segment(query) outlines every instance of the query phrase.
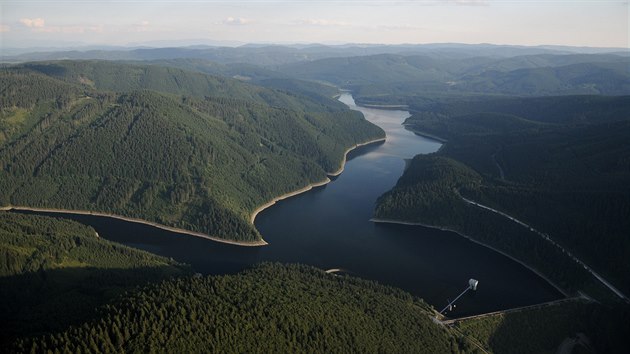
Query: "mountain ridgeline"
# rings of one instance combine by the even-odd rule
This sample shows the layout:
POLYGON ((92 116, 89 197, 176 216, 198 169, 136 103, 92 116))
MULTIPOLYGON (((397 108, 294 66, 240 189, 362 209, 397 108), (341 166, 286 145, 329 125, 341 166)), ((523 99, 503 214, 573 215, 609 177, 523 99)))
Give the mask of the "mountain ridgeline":
MULTIPOLYGON (((170 61, 157 61, 156 65, 102 61, 67 61, 26 63, 16 67, 43 74, 69 83, 100 90, 123 92, 139 90, 149 90, 177 95, 200 97, 233 98, 301 111, 316 111, 346 108, 340 102, 330 99, 338 91, 327 90, 315 98, 308 98, 301 94, 309 90, 276 90, 249 84, 230 78, 234 76, 255 75, 249 73, 256 67, 238 65, 235 69, 214 63, 205 62, 197 64, 191 60, 174 60, 170 61)), ((269 74, 263 78, 282 78, 269 74)), ((305 81, 304 85, 317 85, 305 81)))
POLYGON ((277 196, 325 179, 327 172, 338 170, 345 151, 356 144, 385 136, 383 131, 333 99, 320 95, 317 99, 247 84, 235 80, 151 65, 136 65, 90 61, 28 64, 4 68, 0 72, 1 91, 0 134, 0 204, 23 206, 97 211, 144 219, 232 240, 256 241, 261 238, 248 219, 258 206, 277 196))
POLYGON ((588 56, 582 55, 537 55, 508 58, 481 57, 463 58, 448 56, 379 54, 370 56, 334 58, 288 64, 279 67, 278 71, 295 77, 332 83, 351 90, 358 102, 366 104, 408 104, 419 96, 424 97, 495 95, 500 96, 547 96, 588 94, 595 95, 630 95, 630 74, 627 69, 627 57, 613 54, 588 56))

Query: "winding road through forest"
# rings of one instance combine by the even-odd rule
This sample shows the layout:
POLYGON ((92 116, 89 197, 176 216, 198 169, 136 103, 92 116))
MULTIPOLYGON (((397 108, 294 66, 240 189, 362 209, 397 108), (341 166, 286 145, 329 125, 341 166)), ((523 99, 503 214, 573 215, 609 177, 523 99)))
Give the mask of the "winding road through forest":
POLYGON ((492 212, 502 216, 526 228, 535 233, 559 249, 591 274, 606 287, 626 302, 630 302, 627 296, 620 291, 604 278, 596 272, 589 266, 559 244, 549 237, 549 235, 539 231, 522 221, 516 218, 498 210, 463 197, 461 194, 457 193, 464 202, 492 212))

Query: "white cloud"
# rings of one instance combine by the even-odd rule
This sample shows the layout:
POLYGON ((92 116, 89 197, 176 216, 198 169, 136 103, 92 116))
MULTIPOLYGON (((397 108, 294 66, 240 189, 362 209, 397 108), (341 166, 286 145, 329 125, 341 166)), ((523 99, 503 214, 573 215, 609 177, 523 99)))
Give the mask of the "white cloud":
POLYGON ((0 24, 0 33, 4 32, 8 32, 10 31, 10 27, 8 25, 0 24))
POLYGON ((237 18, 233 17, 230 16, 223 21, 223 24, 232 25, 245 25, 251 23, 252 21, 248 19, 244 18, 236 17, 237 18))
POLYGON ((20 22, 26 26, 32 28, 42 28, 46 25, 44 19, 40 18, 35 18, 31 19, 27 18, 23 18, 19 20, 21 21, 20 22))
POLYGON ((296 22, 296 24, 302 25, 323 26, 350 26, 351 24, 347 22, 331 20, 323 19, 304 19, 296 22))
POLYGON ((134 30, 137 32, 147 32, 151 30, 150 26, 149 28, 150 22, 146 20, 142 20, 139 24, 133 26, 134 30))
MULTIPOLYGON (((23 18, 18 21, 33 31, 31 32, 42 33, 83 33, 87 32, 102 33, 103 31, 103 25, 78 25, 56 26, 50 26, 46 25, 45 20, 41 18, 23 18)), ((5 32, 5 28, 3 26, 0 31, 5 32)), ((6 26, 6 32, 10 29, 6 26)))
POLYGON ((101 25, 93 26, 83 26, 79 25, 77 26, 48 26, 33 28, 32 31, 38 33, 71 33, 69 34, 76 33, 84 33, 88 32, 97 33, 103 33, 105 28, 101 25))

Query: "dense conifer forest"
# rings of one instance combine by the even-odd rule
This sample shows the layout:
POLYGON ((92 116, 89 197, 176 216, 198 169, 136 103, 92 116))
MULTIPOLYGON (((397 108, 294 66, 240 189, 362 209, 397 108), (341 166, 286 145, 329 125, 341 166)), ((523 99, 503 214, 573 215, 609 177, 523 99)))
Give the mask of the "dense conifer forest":
POLYGON ((237 275, 219 276, 194 275, 189 268, 170 260, 100 239, 90 227, 61 219, 0 212, 0 302, 2 346, 18 352, 145 352, 149 351, 172 352, 306 352, 319 351, 455 352, 465 351, 470 344, 432 321, 430 306, 400 290, 355 278, 332 275, 311 267, 295 265, 265 264, 237 275))
POLYGON ((100 239, 92 228, 68 220, 0 212, 0 318, 0 346, 7 350, 12 340, 42 333, 50 333, 62 330, 71 325, 83 322, 98 316, 98 308, 137 286, 150 282, 191 273, 189 267, 165 258, 100 239))
POLYGON ((630 225, 627 217, 630 213, 630 155, 628 109, 629 97, 566 96, 560 97, 466 100, 458 101, 453 99, 417 104, 414 109, 419 110, 405 122, 409 128, 422 134, 435 135, 449 140, 435 156, 417 156, 392 191, 380 198, 375 213, 377 217, 416 221, 431 225, 450 227, 526 261, 568 289, 574 291, 586 288, 598 295, 601 291, 584 270, 534 233, 496 214, 470 205, 462 200, 462 196, 504 212, 540 230, 611 280, 627 294, 630 269, 626 260, 630 257, 630 225))
POLYGON ((298 265, 263 264, 235 275, 201 276, 184 264, 100 239, 91 227, 57 218, 0 212, 0 316, 0 345, 9 352, 253 352, 361 352, 482 353, 480 348, 498 353, 554 352, 563 340, 584 333, 589 338, 586 348, 596 352, 624 352, 623 332, 627 330, 629 311, 575 300, 544 308, 457 322, 453 328, 435 323, 435 312, 423 301, 397 289, 352 277, 329 274, 311 267, 298 265))
POLYGON ((526 354, 531 353, 557 353, 561 343, 576 341, 570 353, 622 353, 627 351, 627 342, 625 336, 630 330, 630 308, 613 308, 591 303, 587 303, 582 300, 574 300, 560 304, 464 320, 457 322, 454 326, 456 331, 474 340, 487 350, 494 353, 526 354))
POLYGON ((528 55, 500 58, 485 54, 470 58, 453 55, 442 55, 431 53, 420 55, 383 53, 385 54, 326 58, 318 60, 288 63, 279 67, 279 72, 301 78, 328 82, 352 90, 359 103, 411 104, 418 96, 426 97, 496 95, 534 96, 589 94, 602 95, 626 95, 630 89, 630 74, 627 70, 627 58, 621 55, 528 55))
POLYGON ((144 66, 101 62, 61 62, 30 64, 5 68, 0 73, 1 90, 0 135, 0 204, 36 207, 90 210, 135 217, 232 240, 255 241, 261 238, 248 219, 256 208, 277 196, 326 179, 326 173, 339 169, 345 150, 361 142, 383 137, 383 131, 335 100, 321 95, 311 98, 241 83, 235 80, 149 65, 144 66))

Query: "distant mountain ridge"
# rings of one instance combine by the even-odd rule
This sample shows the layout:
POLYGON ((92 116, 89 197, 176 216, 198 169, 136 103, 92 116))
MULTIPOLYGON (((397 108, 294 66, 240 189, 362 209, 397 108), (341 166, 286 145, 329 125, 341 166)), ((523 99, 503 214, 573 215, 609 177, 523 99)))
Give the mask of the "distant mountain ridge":
POLYGON ((388 101, 393 104, 402 102, 405 96, 466 95, 488 94, 532 96, 578 94, 594 94, 623 95, 630 94, 630 73, 627 69, 628 57, 616 55, 543 55, 506 58, 477 57, 464 59, 458 58, 440 58, 423 55, 406 56, 391 54, 380 55, 323 59, 309 62, 302 62, 279 66, 278 71, 297 78, 328 82, 352 90, 360 101, 366 103, 375 103, 388 101))
POLYGON ((335 57, 364 56, 382 54, 421 55, 430 55, 441 57, 467 58, 485 56, 504 58, 522 55, 559 54, 570 54, 581 53, 585 54, 622 53, 629 51, 625 48, 603 48, 556 46, 527 46, 480 44, 436 43, 432 44, 401 44, 395 45, 363 44, 328 45, 316 44, 302 45, 253 44, 236 47, 220 46, 203 46, 169 47, 117 48, 91 49, 83 50, 79 47, 72 50, 48 50, 17 54, 0 56, 0 61, 13 62, 70 59, 135 60, 152 60, 182 58, 208 59, 221 63, 247 63, 259 65, 277 65, 335 57))

